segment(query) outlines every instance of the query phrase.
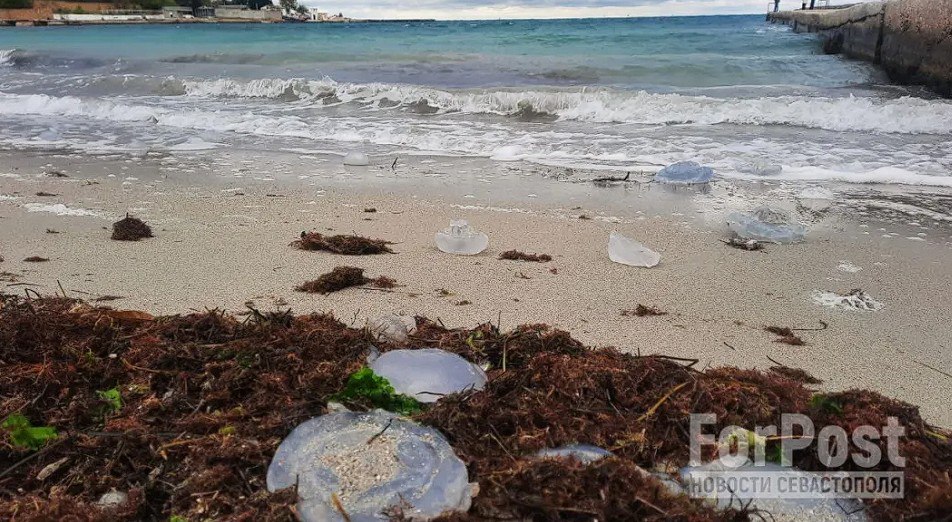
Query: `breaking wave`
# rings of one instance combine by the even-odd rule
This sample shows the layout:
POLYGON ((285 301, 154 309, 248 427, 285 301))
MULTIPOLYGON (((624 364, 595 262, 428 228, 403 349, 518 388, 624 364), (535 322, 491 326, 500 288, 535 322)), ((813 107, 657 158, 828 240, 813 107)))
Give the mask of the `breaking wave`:
MULTIPOLYGON (((260 111, 247 104, 238 109, 217 99, 193 105, 179 96, 174 104, 167 98, 109 100, 71 96, 0 93, 0 119, 29 122, 32 134, 38 132, 35 128, 67 121, 79 125, 62 133, 68 143, 71 135, 82 137, 79 146, 99 147, 100 138, 107 142, 117 133, 134 136, 148 136, 160 140, 180 140, 183 134, 202 136, 201 140, 230 141, 217 132, 273 138, 296 144, 302 139, 312 143, 365 144, 409 150, 527 161, 547 165, 627 167, 633 164, 661 165, 695 157, 713 166, 722 176, 747 177, 741 165, 761 157, 785 157, 782 173, 773 178, 800 181, 838 181, 852 183, 884 183, 952 187, 952 180, 943 164, 948 159, 921 157, 917 142, 886 152, 868 153, 849 144, 830 143, 825 140, 772 141, 768 137, 753 144, 744 136, 734 139, 725 134, 716 142, 697 138, 694 132, 657 135, 653 132, 614 134, 603 128, 593 132, 584 131, 577 125, 545 125, 531 132, 507 123, 484 118, 436 118, 420 123, 420 116, 387 114, 377 118, 355 111, 327 115, 284 110, 260 111)), ((523 106, 524 118, 545 118, 533 109, 523 106)), ((15 143, 39 143, 36 139, 12 134, 15 143)), ((192 150, 175 146, 169 150, 192 150)), ((938 138, 926 137, 932 143, 938 138)))
POLYGON ((383 109, 402 107, 425 113, 459 113, 504 115, 528 121, 571 120, 599 123, 616 123, 654 125, 696 124, 787 125, 836 131, 918 134, 952 134, 952 102, 908 97, 888 99, 865 97, 780 96, 752 98, 729 98, 610 90, 606 89, 504 91, 453 91, 407 85, 338 83, 327 78, 321 80, 269 79, 242 81, 227 79, 182 82, 186 96, 261 98, 278 100, 329 103, 356 103, 383 109))
POLYGON ((17 51, 17 49, 0 49, 0 66, 10 66, 14 64, 14 55, 17 51))

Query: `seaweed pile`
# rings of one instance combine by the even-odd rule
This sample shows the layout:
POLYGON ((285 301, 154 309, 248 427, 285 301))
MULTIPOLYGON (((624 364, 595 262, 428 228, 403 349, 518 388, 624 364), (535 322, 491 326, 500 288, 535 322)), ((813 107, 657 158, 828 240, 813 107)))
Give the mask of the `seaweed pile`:
POLYGON ((317 232, 302 232, 300 238, 291 243, 295 248, 312 251, 321 250, 343 255, 371 255, 389 253, 394 253, 389 246, 392 242, 379 239, 374 239, 353 235, 323 235, 317 232))
MULTIPOLYGON (((722 512, 683 496, 674 496, 646 470, 667 469, 687 463, 689 412, 712 412, 718 415, 718 429, 730 424, 749 427, 777 423, 781 413, 807 413, 819 425, 885 425, 885 416, 896 416, 907 431, 899 449, 906 458, 906 499, 868 501, 869 515, 880 520, 907 519, 932 520, 952 514, 952 444, 946 435, 924 423, 915 407, 861 389, 817 396, 792 372, 763 372, 725 367, 698 372, 690 361, 658 356, 636 356, 609 349, 590 350, 566 333, 537 323, 503 331, 491 324, 453 331, 419 316, 416 330, 403 344, 379 343, 367 330, 350 328, 328 315, 254 312, 243 319, 217 311, 161 317, 138 311, 119 311, 64 298, 29 299, 0 295, 0 419, 26 420, 26 439, 12 437, 13 428, 0 428, 0 519, 141 520, 187 519, 294 520, 294 491, 267 493, 264 473, 281 439, 304 420, 326 413, 328 399, 345 388, 348 377, 363 366, 372 345, 382 351, 413 347, 438 347, 491 367, 485 390, 447 397, 413 416, 444 433, 481 488, 469 512, 444 516, 443 520, 744 520, 761 516, 742 507, 722 512), (594 444, 610 450, 616 455, 586 466, 575 461, 530 458, 539 449, 570 443, 594 444), (124 502, 104 507, 96 502, 113 490, 128 494, 124 502)), ((815 445, 794 455, 800 469, 821 469, 815 445)))
POLYGON ((141 239, 153 237, 151 227, 141 220, 127 214, 125 218, 113 224, 111 239, 119 241, 138 241, 141 239))
POLYGON ((511 250, 500 253, 498 259, 502 260, 514 260, 532 262, 548 262, 552 260, 551 256, 547 254, 528 254, 524 252, 516 250, 511 250))
POLYGON ((294 288, 301 292, 327 294, 351 287, 369 284, 377 288, 392 288, 396 286, 396 280, 387 276, 382 276, 372 279, 364 276, 364 269, 351 266, 337 266, 330 272, 323 274, 314 280, 308 281, 294 288))

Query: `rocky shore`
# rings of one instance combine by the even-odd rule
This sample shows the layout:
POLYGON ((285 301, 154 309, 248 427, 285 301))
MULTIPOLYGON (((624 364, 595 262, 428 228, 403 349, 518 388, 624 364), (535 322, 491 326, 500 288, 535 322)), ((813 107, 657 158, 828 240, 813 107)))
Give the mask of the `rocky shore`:
POLYGON ((788 11, 767 14, 768 21, 790 25, 798 32, 816 32, 824 38, 824 51, 830 54, 842 53, 847 56, 873 62, 880 65, 894 82, 902 84, 924 85, 944 96, 952 96, 952 6, 952 0, 890 0, 885 2, 871 2, 858 4, 839 9, 827 9, 788 11))

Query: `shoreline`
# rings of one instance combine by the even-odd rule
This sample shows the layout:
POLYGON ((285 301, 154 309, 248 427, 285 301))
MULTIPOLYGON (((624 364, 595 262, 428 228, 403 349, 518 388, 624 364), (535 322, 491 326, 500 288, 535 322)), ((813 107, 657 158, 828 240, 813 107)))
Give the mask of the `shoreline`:
POLYGON ((219 23, 232 24, 281 24, 285 23, 300 24, 341 24, 360 23, 375 24, 398 23, 416 23, 435 22, 437 19, 379 19, 325 20, 292 21, 280 20, 261 20, 232 18, 175 18, 164 20, 147 19, 139 20, 53 20, 45 19, 23 20, 0 20, 0 27, 49 27, 72 26, 117 25, 166 25, 189 24, 215 24, 219 23))
MULTIPOLYGON (((89 158, 21 153, 9 164, 18 170, 0 173, 0 253, 5 259, 0 270, 18 279, 1 283, 6 292, 22 293, 24 287, 51 296, 62 288, 72 297, 122 296, 108 305, 166 314, 216 307, 239 313, 249 301, 262 310, 331 311, 344 321, 360 327, 370 317, 389 312, 426 315, 451 327, 501 321, 506 328, 541 321, 569 331, 587 345, 616 347, 631 353, 654 353, 699 359, 701 365, 768 368, 775 361, 804 369, 826 382, 822 389, 869 388, 919 406, 928 422, 950 427, 952 418, 941 399, 951 384, 942 374, 952 362, 941 340, 952 337, 941 304, 952 288, 952 269, 942 263, 950 244, 935 235, 949 228, 929 229, 926 241, 906 239, 916 227, 898 221, 886 239, 871 220, 849 221, 849 214, 823 219, 803 244, 767 246, 766 253, 737 251, 724 245, 720 214, 697 214, 697 206, 710 203, 710 195, 686 191, 662 193, 652 186, 608 189, 528 177, 513 164, 512 180, 496 179, 497 184, 450 180, 416 184, 429 171, 453 171, 483 164, 442 158, 428 164, 418 157, 388 175, 389 168, 345 169, 343 176, 333 159, 297 161, 310 172, 309 178, 274 161, 230 158, 231 166, 188 173, 203 164, 173 167, 168 158, 89 158), (356 257, 297 251, 288 245, 303 230, 362 235, 394 241, 395 255, 356 257), (351 289, 325 296, 296 293, 292 288, 341 264, 363 267, 369 277, 392 276, 400 286, 393 292, 351 289), (459 216, 490 235, 490 250, 472 258, 440 254, 432 244, 434 232, 459 216), (641 270, 611 263, 605 251, 608 233, 614 229, 662 253, 661 266, 641 270), (859 287, 887 306, 878 312, 840 311, 816 305, 810 297, 815 290, 845 291, 859 287), (157 237, 136 243, 109 241, 108 226, 129 211, 152 225, 157 237), (768 325, 816 329, 824 321, 829 328, 802 334, 806 346, 783 345, 762 329, 768 325), (500 252, 512 249, 553 255, 548 264, 496 260, 500 252), (28 203, 92 210, 98 216, 64 216, 27 210, 28 203), (623 317, 620 311, 641 305, 658 307, 669 315, 657 317, 623 317), (25 263, 20 260, 35 255, 51 259, 44 263, 25 263), (530 187, 539 197, 532 198, 512 187, 530 187), (506 201, 521 198, 532 203, 509 207, 506 201), (457 185, 487 188, 469 194, 457 185), (69 177, 51 178, 42 172, 59 171, 69 177)), ((730 182, 717 181, 712 192, 727 199, 735 189, 730 182)), ((762 197, 771 199, 775 189, 766 188, 762 197)))

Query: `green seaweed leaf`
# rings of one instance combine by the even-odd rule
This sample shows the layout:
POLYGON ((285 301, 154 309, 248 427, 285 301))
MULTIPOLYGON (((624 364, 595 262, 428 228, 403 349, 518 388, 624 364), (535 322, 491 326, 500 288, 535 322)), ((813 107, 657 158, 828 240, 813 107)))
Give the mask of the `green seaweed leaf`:
POLYGON ((36 450, 42 447, 48 442, 58 436, 56 429, 52 427, 43 426, 37 427, 32 426, 29 420, 21 414, 16 413, 10 415, 0 424, 0 428, 8 431, 12 444, 17 447, 36 450))
POLYGON ((350 375, 343 391, 331 397, 336 400, 364 403, 368 403, 374 407, 405 415, 410 415, 422 410, 422 404, 412 397, 397 393, 387 379, 374 373, 370 367, 364 367, 350 375))
POLYGON ((121 394, 117 388, 112 388, 107 390, 97 391, 97 393, 101 400, 107 403, 109 409, 114 413, 121 411, 122 405, 121 394))
POLYGON ((843 412, 842 404, 837 400, 825 394, 816 394, 811 397, 810 404, 812 408, 823 410, 827 412, 839 414, 843 412))

